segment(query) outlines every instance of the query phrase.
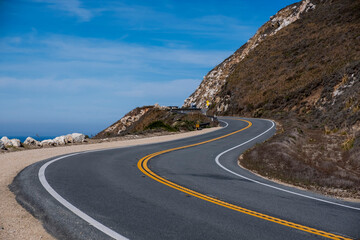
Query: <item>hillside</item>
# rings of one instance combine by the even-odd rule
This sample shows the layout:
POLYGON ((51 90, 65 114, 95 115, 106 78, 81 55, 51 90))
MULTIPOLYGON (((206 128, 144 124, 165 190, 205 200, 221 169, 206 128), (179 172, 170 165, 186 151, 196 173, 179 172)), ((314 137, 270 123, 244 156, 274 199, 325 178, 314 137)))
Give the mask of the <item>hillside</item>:
POLYGON ((148 106, 138 107, 132 110, 119 120, 107 128, 97 134, 94 139, 114 137, 122 136, 130 134, 145 134, 157 132, 177 132, 192 131, 196 129, 196 123, 205 124, 209 124, 206 126, 213 127, 218 125, 217 120, 213 120, 198 112, 183 114, 176 111, 171 111, 167 108, 156 105, 154 106, 148 106))
POLYGON ((360 29, 360 1, 346 0, 305 0, 284 8, 263 25, 251 39, 231 56, 208 73, 198 88, 184 103, 185 107, 193 102, 202 107, 207 99, 211 102, 209 112, 218 115, 228 115, 272 118, 280 123, 278 134, 264 145, 257 146, 242 157, 240 164, 265 176, 277 179, 304 187, 344 197, 360 197, 360 29))

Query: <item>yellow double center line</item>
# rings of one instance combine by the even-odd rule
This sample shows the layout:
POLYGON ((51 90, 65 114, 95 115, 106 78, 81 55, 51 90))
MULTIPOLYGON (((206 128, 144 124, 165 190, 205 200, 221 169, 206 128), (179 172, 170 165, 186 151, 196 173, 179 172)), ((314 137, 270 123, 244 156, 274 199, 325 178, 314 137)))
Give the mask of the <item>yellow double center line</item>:
POLYGON ((340 240, 351 239, 338 235, 319 230, 309 227, 284 220, 254 211, 232 204, 214 198, 192 190, 177 184, 161 177, 149 169, 148 162, 153 158, 162 154, 178 150, 192 147, 215 141, 232 135, 245 130, 251 127, 252 123, 250 121, 238 119, 249 124, 241 129, 219 137, 205 141, 189 145, 178 147, 157 152, 148 155, 144 157, 139 160, 137 165, 140 170, 146 175, 151 178, 165 185, 190 195, 221 206, 243 213, 272 222, 300 230, 310 233, 318 235, 331 239, 342 239, 340 240))

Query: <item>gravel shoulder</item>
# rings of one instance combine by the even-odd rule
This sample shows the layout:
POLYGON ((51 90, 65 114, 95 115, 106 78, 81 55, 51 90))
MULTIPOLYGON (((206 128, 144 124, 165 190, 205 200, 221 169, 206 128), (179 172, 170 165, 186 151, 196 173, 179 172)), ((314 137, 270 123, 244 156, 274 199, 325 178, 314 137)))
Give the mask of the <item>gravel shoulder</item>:
POLYGON ((105 142, 93 144, 74 145, 70 146, 36 149, 14 152, 0 154, 0 212, 0 239, 8 240, 27 239, 54 239, 51 235, 46 232, 41 223, 17 203, 15 199, 15 195, 9 190, 8 186, 19 172, 26 167, 36 162, 60 155, 89 150, 104 149, 131 146, 169 141, 204 134, 220 129, 220 126, 208 129, 204 129, 200 131, 196 131, 169 135, 129 140, 105 142))

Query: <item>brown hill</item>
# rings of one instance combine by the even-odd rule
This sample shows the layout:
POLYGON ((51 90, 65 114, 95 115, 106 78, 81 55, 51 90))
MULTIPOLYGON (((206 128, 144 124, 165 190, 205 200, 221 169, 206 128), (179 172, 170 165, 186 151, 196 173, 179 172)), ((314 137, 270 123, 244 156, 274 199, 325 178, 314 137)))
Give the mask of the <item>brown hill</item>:
POLYGON ((281 122, 281 132, 266 144, 259 146, 244 155, 241 164, 261 174, 305 187, 341 196, 360 197, 360 27, 360 1, 348 0, 304 0, 281 10, 258 30, 255 36, 225 61, 209 72, 199 87, 185 102, 185 106, 193 102, 202 107, 207 99, 212 103, 208 112, 220 115, 236 115, 271 118, 281 122))

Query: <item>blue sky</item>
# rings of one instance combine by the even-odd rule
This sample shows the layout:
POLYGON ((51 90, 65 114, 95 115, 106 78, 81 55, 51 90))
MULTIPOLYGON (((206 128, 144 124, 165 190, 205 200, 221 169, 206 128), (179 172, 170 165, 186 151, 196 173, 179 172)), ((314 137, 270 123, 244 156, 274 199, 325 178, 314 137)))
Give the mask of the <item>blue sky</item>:
POLYGON ((160 0, 147 1, 43 0, 2 0, 0 6, 0 100, 2 104, 0 115, 0 137, 4 135, 58 135, 73 132, 82 132, 90 135, 96 133, 110 125, 136 106, 151 105, 157 103, 161 105, 182 105, 184 99, 190 95, 200 83, 204 75, 245 43, 256 31, 265 22, 280 9, 295 2, 289 0, 267 1, 263 0, 205 1, 191 0, 176 1, 160 0))

